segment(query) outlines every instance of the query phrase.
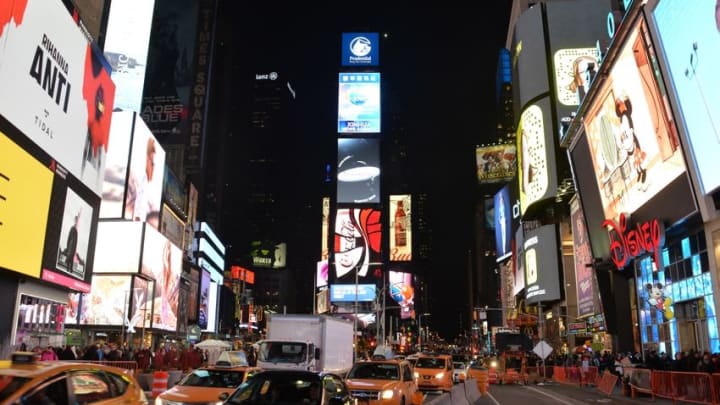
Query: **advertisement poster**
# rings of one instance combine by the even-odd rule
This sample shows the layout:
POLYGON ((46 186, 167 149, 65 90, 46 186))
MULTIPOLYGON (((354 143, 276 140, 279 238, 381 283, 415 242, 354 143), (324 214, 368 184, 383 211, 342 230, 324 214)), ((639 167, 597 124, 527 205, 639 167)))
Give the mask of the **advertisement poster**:
POLYGON ((0 98, 0 114, 49 155, 70 174, 80 180, 97 195, 101 193, 105 159, 108 147, 109 129, 115 89, 105 62, 87 40, 60 1, 27 0, 11 2, 7 13, 0 14, 0 85, 5 96, 0 98))
POLYGON ((510 186, 506 185, 495 194, 494 199, 494 222, 497 262, 501 261, 512 255, 511 243, 512 239, 512 203, 510 199, 510 186))
POLYGON ((517 131, 517 140, 519 144, 518 169, 518 174, 520 193, 520 207, 523 215, 527 210, 534 203, 554 196, 556 188, 555 150, 554 141, 550 128, 549 114, 550 108, 548 99, 542 99, 526 108, 521 114, 517 131))
POLYGON ((525 278, 525 304, 533 304, 545 301, 553 301, 561 298, 560 291, 558 252, 556 229, 554 225, 545 225, 527 232, 523 243, 525 278))
POLYGON ((334 256, 336 276, 339 279, 355 270, 357 271, 359 276, 364 277, 368 274, 371 265, 376 265, 380 263, 380 254, 382 235, 381 211, 368 208, 341 208, 336 211, 334 243, 334 256))
POLYGON ((201 270, 200 289, 200 295, 198 319, 198 326, 203 330, 207 330, 209 325, 208 318, 211 307, 210 298, 210 291, 211 279, 209 271, 205 270, 201 270))
POLYGON ((329 266, 327 260, 317 261, 315 288, 327 287, 328 283, 328 278, 329 266))
POLYGON ((120 221, 102 221, 98 223, 93 270, 94 273, 138 273, 140 264, 140 257, 142 241, 143 224, 138 222, 120 221))
POLYGON ((389 261, 412 261, 412 216, 411 195, 407 194, 405 195, 393 195, 389 196, 390 218, 391 218, 390 227, 388 234, 389 240, 389 261))
POLYGON ((125 201, 125 218, 136 221, 147 222, 156 229, 159 229, 161 202, 165 164, 165 151, 141 119, 136 119, 132 145, 127 191, 125 201))
POLYGON ((578 106, 589 89, 591 81, 595 76, 599 67, 598 48, 594 47, 578 48, 562 49, 555 52, 553 59, 556 87, 557 98, 560 103, 567 106, 578 106))
POLYGON ((153 302, 153 312, 152 327, 171 331, 175 331, 177 327, 177 313, 182 265, 182 251, 154 229, 146 226, 141 273, 155 280, 156 284, 153 302))
POLYGON ((88 260, 88 248, 93 216, 93 208, 75 193, 72 189, 68 188, 66 193, 65 206, 62 222, 56 269, 63 271, 69 275, 81 280, 85 279, 86 260, 88 260))
POLYGON ((597 295, 595 290, 594 271, 592 264, 594 261, 586 229, 584 216, 578 199, 572 199, 570 206, 570 216, 573 239, 573 247, 577 300, 577 307, 578 317, 583 317, 595 314, 599 309, 595 307, 595 296, 597 295))
POLYGON ((509 181, 516 175, 517 167, 516 145, 510 144, 502 144, 488 146, 476 147, 476 157, 477 175, 479 183, 488 183, 505 182, 509 181))
POLYGON ((381 133, 381 110, 380 73, 339 73, 338 121, 338 133, 344 134, 363 133, 381 133))
POLYGON ((151 326, 150 319, 150 314, 152 301, 148 298, 151 296, 152 291, 149 287, 149 284, 152 288, 153 283, 141 277, 135 276, 134 278, 132 291, 131 308, 127 326, 128 328, 128 333, 136 333, 135 328, 148 328, 151 326))
POLYGON ((130 298, 130 291, 131 275, 94 275, 92 279, 91 292, 82 295, 80 324, 85 325, 122 325, 127 312, 130 298))
POLYGON ((675 123, 672 116, 665 107, 667 101, 664 97, 665 91, 658 79, 653 61, 657 57, 650 52, 644 36, 647 30, 645 24, 639 24, 631 32, 622 47, 608 77, 585 115, 584 124, 592 157, 592 163, 606 219, 617 219, 621 213, 633 213, 685 172, 686 168, 675 123))
POLYGON ((378 139, 356 138, 339 138, 338 143, 337 186, 337 203, 380 203, 380 143, 378 139))
POLYGON ((414 288, 412 282, 412 274, 403 272, 389 271, 388 274, 389 292, 391 297, 400 307, 400 315, 401 319, 415 319, 414 300, 414 288))
POLYGON ((113 120, 110 129, 109 151, 108 151, 104 173, 104 178, 102 190, 102 197, 99 217, 104 219, 107 218, 123 218, 123 206, 125 195, 127 173, 130 154, 131 141, 135 116, 134 112, 124 111, 117 111, 113 113, 113 120))
POLYGON ((341 66, 378 66, 379 62, 379 47, 380 42, 378 33, 342 33, 342 41, 341 66))

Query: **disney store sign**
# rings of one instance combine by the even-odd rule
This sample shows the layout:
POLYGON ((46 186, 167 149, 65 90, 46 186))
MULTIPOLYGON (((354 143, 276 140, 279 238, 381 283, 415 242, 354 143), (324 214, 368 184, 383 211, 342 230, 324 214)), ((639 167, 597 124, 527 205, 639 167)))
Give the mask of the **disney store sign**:
POLYGON ((656 219, 631 225, 629 223, 628 218, 625 214, 621 214, 618 221, 607 219, 602 223, 602 227, 608 230, 610 241, 610 257, 618 270, 623 270, 630 260, 646 253, 652 253, 656 264, 658 268, 662 268, 660 250, 664 244, 665 238, 664 226, 660 221, 656 219))

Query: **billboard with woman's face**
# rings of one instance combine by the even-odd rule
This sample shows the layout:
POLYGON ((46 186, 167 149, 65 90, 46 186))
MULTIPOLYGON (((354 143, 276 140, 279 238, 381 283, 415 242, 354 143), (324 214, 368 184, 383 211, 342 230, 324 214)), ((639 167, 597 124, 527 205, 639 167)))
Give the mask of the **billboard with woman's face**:
POLYGON ((156 282, 155 292, 153 300, 153 310, 152 327, 155 328, 173 331, 177 329, 177 313, 180 283, 180 277, 182 269, 182 250, 173 244, 166 238, 153 228, 146 225, 141 272, 156 282))

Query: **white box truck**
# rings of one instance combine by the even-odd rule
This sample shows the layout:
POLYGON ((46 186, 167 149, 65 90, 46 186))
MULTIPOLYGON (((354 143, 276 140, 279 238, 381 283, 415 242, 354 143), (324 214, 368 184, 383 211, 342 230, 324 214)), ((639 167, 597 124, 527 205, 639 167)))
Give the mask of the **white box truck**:
POLYGON ((257 366, 265 370, 278 369, 294 369, 316 371, 331 372, 343 375, 352 367, 354 361, 353 350, 353 323, 347 320, 324 315, 296 314, 270 314, 267 321, 267 338, 257 342, 258 351, 257 360, 257 366))

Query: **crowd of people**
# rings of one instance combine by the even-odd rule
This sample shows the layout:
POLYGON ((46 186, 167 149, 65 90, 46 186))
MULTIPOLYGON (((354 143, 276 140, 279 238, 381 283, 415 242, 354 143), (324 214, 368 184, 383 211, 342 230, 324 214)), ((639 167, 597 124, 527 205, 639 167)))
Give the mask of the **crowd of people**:
MULTIPOLYGON (((564 366, 573 367, 592 366, 597 367, 600 375, 606 370, 619 376, 624 376, 624 368, 633 367, 667 371, 720 373, 720 353, 713 353, 691 349, 684 352, 680 351, 671 357, 667 353, 654 350, 647 351, 644 357, 640 352, 630 353, 614 353, 609 351, 599 352, 590 352, 571 354, 552 355, 547 358, 546 365, 564 366)), ((539 362, 539 359, 529 360, 528 365, 539 362)))

